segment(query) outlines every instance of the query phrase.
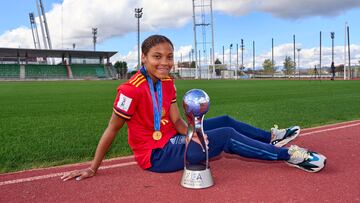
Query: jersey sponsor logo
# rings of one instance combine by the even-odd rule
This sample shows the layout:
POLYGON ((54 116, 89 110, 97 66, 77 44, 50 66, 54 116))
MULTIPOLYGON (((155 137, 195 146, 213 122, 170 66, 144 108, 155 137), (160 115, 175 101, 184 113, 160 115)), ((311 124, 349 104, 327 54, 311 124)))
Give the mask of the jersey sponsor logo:
POLYGON ((130 98, 122 94, 120 94, 119 100, 117 104, 117 108, 121 109, 122 110, 127 112, 131 104, 132 100, 132 98, 130 98))
POLYGON ((185 144, 186 142, 186 137, 183 135, 177 135, 179 136, 172 137, 170 140, 171 143, 174 144, 185 144))

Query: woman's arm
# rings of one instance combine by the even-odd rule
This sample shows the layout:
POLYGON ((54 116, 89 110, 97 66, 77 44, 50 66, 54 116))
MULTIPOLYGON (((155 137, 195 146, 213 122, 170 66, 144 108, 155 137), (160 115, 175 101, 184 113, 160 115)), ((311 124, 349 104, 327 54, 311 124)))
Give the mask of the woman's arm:
POLYGON ((170 109, 170 118, 176 129, 178 133, 185 135, 187 134, 187 129, 188 127, 185 121, 182 119, 176 102, 175 102, 171 104, 170 109))
POLYGON ((99 142, 91 165, 89 168, 75 171, 65 174, 60 178, 64 180, 65 181, 74 178, 76 178, 76 180, 80 180, 86 178, 94 176, 102 161, 105 155, 119 130, 121 129, 125 122, 125 119, 122 118, 118 116, 113 113, 109 122, 108 126, 104 132, 99 142))
MULTIPOLYGON (((181 118, 177 104, 178 103, 172 103, 170 107, 170 118, 174 125, 178 133, 185 135, 187 135, 187 130, 188 126, 185 121, 181 118)), ((201 145, 201 143, 198 137, 196 132, 194 131, 192 138, 193 141, 201 145)), ((208 138, 206 134, 204 134, 204 138, 207 145, 208 145, 208 138)))

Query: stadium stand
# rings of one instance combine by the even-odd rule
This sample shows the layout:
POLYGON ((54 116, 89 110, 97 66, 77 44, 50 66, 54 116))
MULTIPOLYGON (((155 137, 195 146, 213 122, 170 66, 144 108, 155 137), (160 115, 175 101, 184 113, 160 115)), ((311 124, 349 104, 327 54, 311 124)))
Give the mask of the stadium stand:
POLYGON ((111 79, 116 78, 116 72, 110 61, 110 57, 116 54, 116 52, 100 51, 65 50, 30 49, 16 48, 0 48, 0 80, 54 80, 61 79, 59 80, 68 79, 111 79), (57 65, 51 65, 46 63, 55 64, 55 60, 57 65), (80 65, 78 61, 82 61, 80 65))
POLYGON ((72 72, 74 79, 81 78, 105 78, 107 77, 105 73, 105 71, 103 65, 97 64, 73 64, 69 66, 71 66, 72 72))
POLYGON ((0 78, 3 79, 19 79, 20 75, 20 65, 16 64, 0 64, 0 78))
POLYGON ((51 79, 55 78, 60 79, 64 79, 68 77, 66 67, 63 65, 52 65, 32 64, 28 64, 26 65, 25 66, 25 78, 28 79, 51 79))

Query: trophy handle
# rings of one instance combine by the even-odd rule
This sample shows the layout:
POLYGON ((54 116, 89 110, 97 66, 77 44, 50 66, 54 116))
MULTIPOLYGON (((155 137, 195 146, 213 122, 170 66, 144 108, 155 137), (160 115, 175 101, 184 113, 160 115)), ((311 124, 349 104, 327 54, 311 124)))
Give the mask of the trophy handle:
POLYGON ((200 116, 202 117, 195 117, 192 119, 191 120, 189 116, 188 118, 188 122, 189 121, 187 130, 186 141, 185 149, 184 162, 185 166, 187 163, 186 164, 186 159, 189 143, 191 142, 194 132, 196 132, 200 142, 199 146, 200 145, 202 149, 202 150, 205 154, 205 167, 208 168, 209 168, 209 164, 208 157, 209 157, 208 152, 208 147, 204 137, 203 124, 204 117, 205 115, 200 116))
POLYGON ((199 139, 199 140, 201 144, 202 149, 206 156, 206 160, 205 158, 206 164, 206 168, 209 168, 208 153, 208 147, 204 137, 203 124, 204 119, 205 115, 206 114, 202 115, 200 119, 195 118, 195 130, 199 139))

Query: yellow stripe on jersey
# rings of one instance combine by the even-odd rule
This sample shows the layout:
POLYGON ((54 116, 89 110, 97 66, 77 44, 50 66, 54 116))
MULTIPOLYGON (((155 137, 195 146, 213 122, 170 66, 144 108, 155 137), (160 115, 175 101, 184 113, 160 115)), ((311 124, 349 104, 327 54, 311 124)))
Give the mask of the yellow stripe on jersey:
POLYGON ((172 100, 171 103, 173 103, 177 101, 176 98, 172 100))
POLYGON ((164 126, 166 124, 170 122, 166 119, 162 119, 161 122, 164 126))
POLYGON ((146 81, 146 78, 144 78, 138 82, 135 86, 137 87, 145 81, 146 81))
POLYGON ((143 74, 138 74, 138 75, 133 78, 133 79, 129 81, 129 83, 133 83, 138 77, 142 75, 143 74))
POLYGON ((166 78, 161 79, 161 81, 172 81, 172 78, 168 77, 166 78))
POLYGON ((114 113, 121 117, 125 118, 126 119, 130 119, 131 117, 124 114, 120 112, 118 112, 114 107, 113 109, 114 113))
POLYGON ((142 74, 141 76, 137 78, 134 82, 130 83, 133 84, 135 86, 136 86, 138 82, 145 78, 142 74))

